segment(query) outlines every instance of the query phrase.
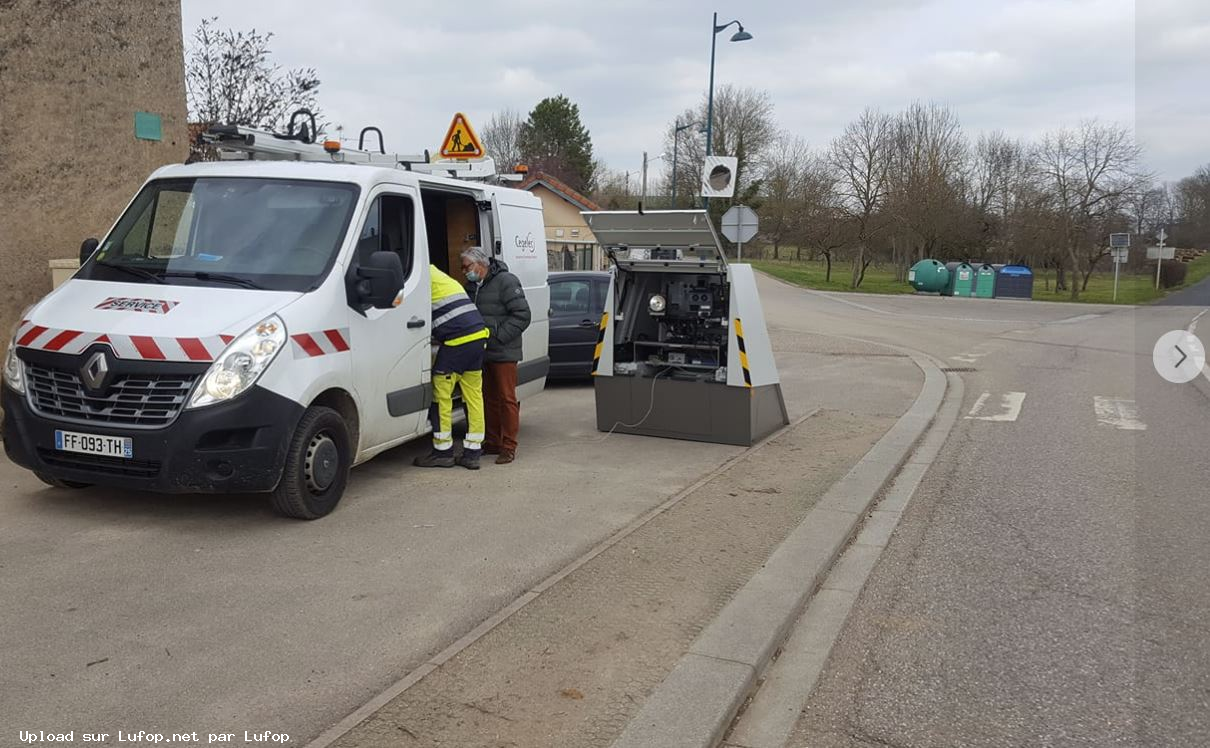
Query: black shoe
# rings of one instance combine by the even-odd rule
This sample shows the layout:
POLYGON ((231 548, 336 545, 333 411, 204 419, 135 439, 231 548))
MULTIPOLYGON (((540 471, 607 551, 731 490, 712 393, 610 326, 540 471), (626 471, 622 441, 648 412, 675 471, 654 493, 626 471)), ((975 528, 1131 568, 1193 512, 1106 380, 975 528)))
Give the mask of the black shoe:
POLYGON ((480 470, 480 452, 477 450, 473 452, 464 451, 458 460, 459 465, 470 470, 480 470))
POLYGON ((431 452, 427 455, 415 458, 413 464, 418 467, 431 468, 451 468, 455 466, 456 462, 451 450, 450 452, 431 452))

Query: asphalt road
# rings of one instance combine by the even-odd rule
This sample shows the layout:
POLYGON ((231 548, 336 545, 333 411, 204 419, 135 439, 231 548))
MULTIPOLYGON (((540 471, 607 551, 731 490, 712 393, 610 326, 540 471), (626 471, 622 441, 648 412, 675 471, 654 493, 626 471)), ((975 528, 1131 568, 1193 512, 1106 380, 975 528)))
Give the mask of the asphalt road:
MULTIPOLYGON (((522 443, 517 462, 504 468, 489 463, 480 471, 423 471, 409 465, 423 443, 395 449, 354 470, 348 493, 336 513, 312 524, 275 517, 261 498, 140 495, 107 490, 55 491, 0 457, 0 746, 16 744, 18 730, 109 732, 120 730, 232 732, 267 730, 289 733, 296 746, 318 734, 605 538, 742 450, 738 447, 597 433, 591 386, 556 385, 523 405, 522 443)), ((859 346, 830 344, 827 339, 782 332, 773 336, 791 419, 823 406, 880 417, 900 414, 920 388, 919 372, 906 358, 863 356, 859 346), (854 394, 850 384, 859 377, 874 391, 854 394)))
POLYGON ((894 342, 930 353, 964 373, 963 415, 911 503, 890 546, 875 569, 795 730, 792 746, 1201 745, 1210 733, 1210 622, 1210 523, 1204 506, 1210 477, 1210 386, 1169 384, 1155 374, 1150 353, 1157 337, 1168 330, 1185 329, 1202 308, 1176 305, 1129 309, 1064 304, 913 297, 885 298, 809 293, 783 287, 768 293, 799 306, 795 326, 894 342))
POLYGON ((1196 285, 1173 294, 1162 300, 1159 304, 1171 306, 1194 306, 1203 307, 1210 306, 1210 279, 1206 279, 1196 285))

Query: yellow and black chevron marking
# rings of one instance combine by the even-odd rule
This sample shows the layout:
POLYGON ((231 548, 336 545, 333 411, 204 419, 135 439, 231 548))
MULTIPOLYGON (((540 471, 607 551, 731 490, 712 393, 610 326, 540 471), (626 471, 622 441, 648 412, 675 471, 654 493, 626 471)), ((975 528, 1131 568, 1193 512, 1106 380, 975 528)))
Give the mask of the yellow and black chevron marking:
POLYGON ((741 320, 737 318, 734 322, 739 352, 739 356, 745 382, 745 386, 752 388, 748 357, 746 351, 741 320))
POLYGON ((597 372, 599 361, 602 353, 603 345, 608 319, 608 312, 603 312, 599 328, 598 339, 595 347, 594 354, 592 373, 595 376, 597 372))

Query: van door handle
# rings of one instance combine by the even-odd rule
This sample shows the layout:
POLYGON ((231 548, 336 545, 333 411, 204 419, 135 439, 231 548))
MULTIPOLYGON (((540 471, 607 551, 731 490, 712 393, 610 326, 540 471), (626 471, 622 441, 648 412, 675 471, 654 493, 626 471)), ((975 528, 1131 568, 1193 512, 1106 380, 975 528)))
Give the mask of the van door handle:
POLYGON ((583 327, 587 327, 594 328, 599 326, 599 321, 595 322, 590 319, 585 319, 580 322, 579 326, 583 327))
POLYGON ((414 317, 407 322, 407 328, 412 329, 416 329, 424 327, 426 325, 426 321, 420 318, 414 317))

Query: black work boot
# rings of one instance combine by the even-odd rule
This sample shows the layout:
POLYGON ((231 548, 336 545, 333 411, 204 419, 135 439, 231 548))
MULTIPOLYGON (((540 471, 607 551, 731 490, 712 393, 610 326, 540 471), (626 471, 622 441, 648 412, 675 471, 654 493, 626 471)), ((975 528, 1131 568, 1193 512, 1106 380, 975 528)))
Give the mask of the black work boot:
POLYGON ((480 462, 481 450, 464 450, 458 461, 459 465, 470 470, 480 470, 480 462))
POLYGON ((433 468, 449 468, 454 467, 456 463, 452 450, 442 452, 433 451, 424 456, 415 458, 413 464, 418 467, 433 468))

